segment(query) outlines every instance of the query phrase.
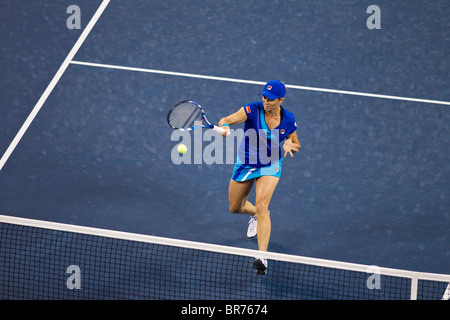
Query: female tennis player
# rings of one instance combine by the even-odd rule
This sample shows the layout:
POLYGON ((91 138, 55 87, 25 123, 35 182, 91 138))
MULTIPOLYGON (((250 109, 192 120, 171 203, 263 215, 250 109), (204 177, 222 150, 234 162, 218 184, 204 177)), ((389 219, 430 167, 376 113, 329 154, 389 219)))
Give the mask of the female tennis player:
MULTIPOLYGON (((244 136, 241 142, 229 187, 229 208, 232 213, 249 214, 250 218, 247 234, 249 238, 257 236, 259 251, 267 251, 271 230, 271 222, 268 207, 280 177, 283 159, 289 153, 292 158, 294 153, 299 151, 300 146, 297 135, 297 127, 294 115, 280 105, 285 100, 286 88, 280 80, 272 80, 267 82, 262 93, 262 101, 250 103, 240 108, 237 112, 223 118, 219 121, 218 125, 228 131, 230 125, 238 124, 245 121, 244 136), (256 194, 255 205, 248 201, 248 196, 254 184, 256 194), (282 155, 280 146, 283 141, 284 156, 282 155)), ((253 265, 258 274, 266 274, 267 260, 263 258, 255 258, 253 265)), ((222 136, 228 136, 225 131, 222 136)))

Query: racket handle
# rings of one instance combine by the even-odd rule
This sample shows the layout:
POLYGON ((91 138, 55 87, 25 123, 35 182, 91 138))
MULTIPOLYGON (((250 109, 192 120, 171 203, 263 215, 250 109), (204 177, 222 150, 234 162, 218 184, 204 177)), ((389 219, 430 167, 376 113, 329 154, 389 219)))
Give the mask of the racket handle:
POLYGON ((227 131, 226 137, 227 136, 229 136, 230 132, 231 131, 228 131, 220 127, 216 126, 214 126, 213 129, 214 130, 219 133, 222 134, 226 132, 227 131))

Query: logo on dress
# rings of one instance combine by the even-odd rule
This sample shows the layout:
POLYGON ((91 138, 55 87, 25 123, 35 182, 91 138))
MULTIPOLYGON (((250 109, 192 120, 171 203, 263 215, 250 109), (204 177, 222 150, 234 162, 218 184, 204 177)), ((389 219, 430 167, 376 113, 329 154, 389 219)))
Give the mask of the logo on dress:
POLYGON ((283 136, 285 134, 285 130, 283 129, 281 129, 280 132, 283 136))

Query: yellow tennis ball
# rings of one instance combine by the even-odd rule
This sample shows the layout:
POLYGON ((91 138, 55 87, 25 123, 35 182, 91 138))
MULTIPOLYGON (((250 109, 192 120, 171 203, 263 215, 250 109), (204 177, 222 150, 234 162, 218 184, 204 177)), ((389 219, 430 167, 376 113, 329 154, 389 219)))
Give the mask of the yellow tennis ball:
POLYGON ((180 154, 184 154, 187 150, 187 149, 186 145, 182 144, 179 144, 177 148, 177 150, 180 154))

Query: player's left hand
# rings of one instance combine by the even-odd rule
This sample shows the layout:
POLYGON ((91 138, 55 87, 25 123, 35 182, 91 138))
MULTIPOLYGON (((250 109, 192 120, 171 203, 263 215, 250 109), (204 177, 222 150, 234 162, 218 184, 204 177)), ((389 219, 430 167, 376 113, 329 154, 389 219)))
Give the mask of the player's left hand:
POLYGON ((298 152, 301 145, 293 142, 292 139, 286 139, 285 143, 283 144, 284 156, 285 157, 286 157, 288 152, 291 156, 292 157, 294 156, 293 153, 298 152))

